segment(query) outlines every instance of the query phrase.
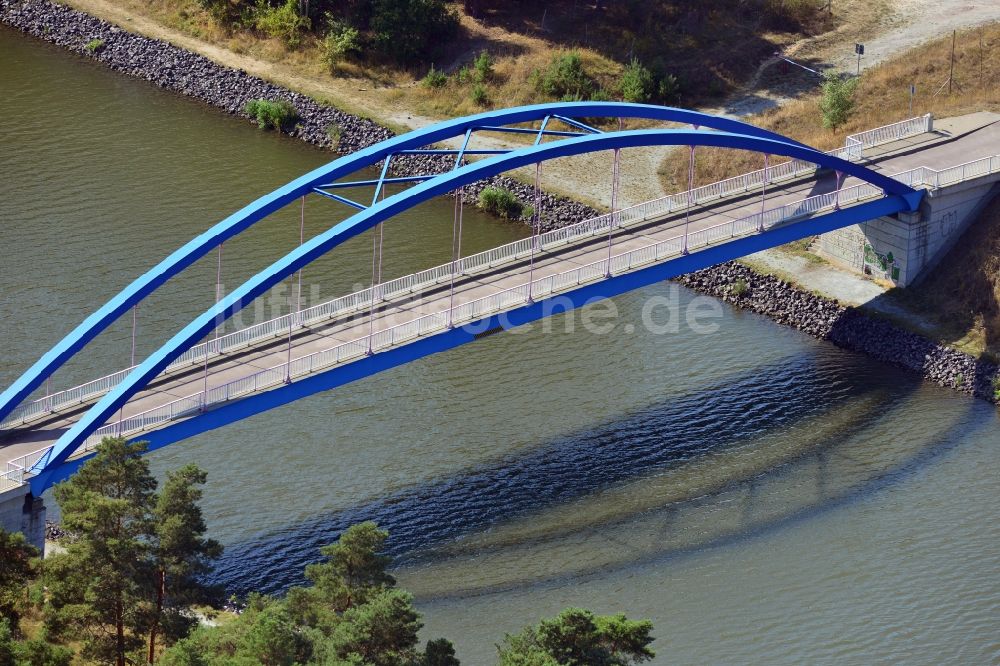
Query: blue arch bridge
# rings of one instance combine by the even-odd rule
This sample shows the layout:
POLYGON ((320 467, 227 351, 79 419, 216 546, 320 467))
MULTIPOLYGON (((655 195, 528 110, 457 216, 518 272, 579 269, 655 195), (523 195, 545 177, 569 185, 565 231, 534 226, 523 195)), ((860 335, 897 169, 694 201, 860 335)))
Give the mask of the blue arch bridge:
MULTIPOLYGON (((72 472, 104 435, 148 440, 152 450, 342 384, 547 316, 556 297, 563 310, 801 238, 873 219, 915 211, 921 205, 928 168, 890 177, 891 161, 877 170, 859 164, 865 144, 878 141, 877 134, 849 140, 846 148, 826 153, 739 121, 680 109, 638 104, 581 102, 540 105, 493 111, 441 123, 387 140, 316 169, 259 198, 192 239, 135 280, 66 335, 0 395, 0 443, 8 461, 0 489, 22 498, 24 516, 43 491, 72 472), (222 244, 284 206, 304 206, 306 197, 320 197, 347 205, 351 213, 313 238, 304 238, 287 254, 214 303, 144 360, 87 384, 55 393, 48 390, 50 376, 100 333, 197 260, 221 249, 222 244), (762 153, 764 170, 728 181, 623 209, 616 207, 620 150, 648 146, 688 146, 722 148, 762 153), (223 323, 267 291, 356 235, 374 228, 372 287, 225 335, 213 334, 223 323), (534 232, 529 238, 473 256, 461 256, 461 193, 464 186, 524 166, 536 166, 534 232), (380 281, 381 224, 432 197, 455 194, 455 241, 452 262, 387 282, 380 281), (544 161, 606 150, 611 160, 612 212, 546 233, 537 232, 540 204, 537 175, 544 161), (682 128, 603 131, 597 127, 621 127, 620 119, 675 123, 682 128), (508 135, 510 148, 483 147, 483 135, 508 135), (735 193, 740 198, 723 213, 704 202, 726 200, 735 193), (259 347, 269 350, 251 366, 239 360, 259 347), (416 173, 406 164, 429 164, 434 155, 435 172, 416 173), (798 181, 799 190, 781 184, 798 181)), ((895 136, 927 131, 929 118, 917 118, 905 128, 881 129, 895 136)))

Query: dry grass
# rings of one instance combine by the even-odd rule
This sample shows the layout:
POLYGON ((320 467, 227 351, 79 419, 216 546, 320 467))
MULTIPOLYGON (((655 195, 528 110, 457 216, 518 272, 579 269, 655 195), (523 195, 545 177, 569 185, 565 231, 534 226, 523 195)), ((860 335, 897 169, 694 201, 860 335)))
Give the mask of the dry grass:
MULTIPOLYGON (((44 618, 41 610, 35 607, 29 607, 24 613, 21 618, 19 626, 24 638, 29 639, 36 639, 44 635, 44 618)), ((74 654, 78 655, 83 646, 83 639, 76 640, 67 640, 58 642, 58 644, 70 649, 74 654)), ((85 663, 77 656, 73 663, 85 663)))
MULTIPOLYGON (((495 63, 493 80, 486 84, 488 99, 487 107, 502 107, 532 104, 547 100, 531 84, 533 72, 545 70, 553 59, 569 52, 569 49, 551 47, 542 49, 531 49, 517 55, 499 57, 495 63)), ((444 88, 432 89, 419 85, 394 91, 391 96, 417 113, 433 117, 453 117, 481 112, 484 107, 475 103, 472 98, 473 83, 460 84, 453 75, 444 88)), ((587 50, 578 50, 585 71, 603 89, 614 89, 624 67, 593 51, 587 50)))
POLYGON ((235 29, 220 24, 195 0, 113 0, 114 4, 126 10, 131 14, 151 19, 167 27, 241 55, 252 57, 266 62, 277 63, 292 69, 301 75, 313 77, 317 76, 364 79, 374 85, 397 85, 413 80, 409 73, 384 66, 370 66, 364 67, 350 63, 342 63, 332 72, 324 62, 321 39, 311 34, 304 34, 297 48, 289 48, 278 39, 268 37, 257 32, 235 29))
POLYGON ((642 2, 605 2, 599 11, 592 0, 554 0, 534 4, 504 0, 478 0, 481 10, 477 22, 486 29, 500 29, 507 34, 534 38, 557 50, 574 48, 617 63, 624 63, 634 56, 655 70, 670 72, 683 83, 682 103, 688 106, 729 93, 750 78, 759 63, 776 49, 790 45, 805 36, 814 37, 843 24, 845 16, 855 17, 862 4, 856 0, 841 0, 853 6, 851 14, 839 10, 834 16, 823 10, 826 0, 721 0, 711 3, 694 3, 681 0, 646 0, 642 2))
MULTIPOLYGON (((959 33, 956 40, 955 86, 951 95, 940 88, 948 79, 951 43, 951 37, 930 42, 864 73, 856 97, 857 105, 848 123, 834 132, 823 128, 818 94, 809 95, 777 109, 748 119, 753 124, 775 131, 823 150, 843 146, 846 135, 909 118, 909 85, 914 82, 918 90, 911 115, 919 115, 930 112, 939 118, 985 110, 1000 110, 1000 22, 975 29, 959 33)), ((763 167, 763 158, 756 153, 706 148, 697 151, 695 183, 706 184, 763 167)), ((667 191, 686 190, 688 162, 686 153, 677 150, 665 160, 658 173, 667 191)))
POLYGON ((894 289, 887 294, 905 307, 923 315, 937 326, 939 336, 944 342, 975 355, 983 355, 1000 362, 1000 197, 989 205, 938 266, 913 289, 894 289))
MULTIPOLYGON (((484 13, 476 20, 462 14, 463 2, 451 3, 461 16, 462 33, 436 67, 450 73, 471 62, 477 52, 485 48, 495 59, 496 79, 487 85, 488 107, 534 103, 544 99, 530 84, 532 71, 543 70, 557 56, 570 50, 579 52, 589 75, 614 95, 625 63, 632 55, 677 75, 683 83, 680 103, 687 106, 726 95, 752 77, 758 64, 775 50, 791 46, 821 34, 834 34, 849 25, 853 33, 877 22, 883 13, 861 10, 886 1, 839 0, 834 16, 814 11, 820 0, 799 0, 783 3, 790 18, 783 26, 750 23, 725 3, 713 8, 664 1, 652 3, 640 12, 627 3, 607 3, 600 13, 586 0, 558 0, 534 6, 501 2, 481 2, 484 13)), ((268 78, 297 88, 287 75, 312 81, 311 89, 328 81, 329 94, 307 93, 351 111, 366 109, 378 121, 397 118, 400 110, 433 118, 450 117, 483 109, 472 100, 472 84, 452 81, 443 89, 430 90, 418 85, 427 68, 403 69, 371 63, 343 62, 331 69, 323 63, 321 40, 308 34, 297 48, 289 49, 279 41, 247 30, 235 30, 218 24, 195 0, 106 0, 118 9, 215 46, 274 66, 268 78)), ((77 1, 83 8, 92 3, 77 1)))

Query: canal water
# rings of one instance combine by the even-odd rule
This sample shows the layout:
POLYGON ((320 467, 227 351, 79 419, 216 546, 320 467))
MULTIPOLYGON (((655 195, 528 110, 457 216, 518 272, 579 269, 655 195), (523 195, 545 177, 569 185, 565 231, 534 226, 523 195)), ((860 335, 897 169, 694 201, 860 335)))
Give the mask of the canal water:
MULTIPOLYGON (((755 663, 1000 663, 1000 460, 1000 421, 994 408, 666 283, 613 299, 614 318, 605 310, 577 313, 440 354, 169 447, 149 457, 157 475, 194 460, 210 473, 204 504, 212 535, 228 546, 217 576, 235 591, 278 591, 301 580, 301 568, 346 525, 370 518, 389 529, 399 583, 415 593, 429 636, 448 636, 466 664, 491 664, 501 636, 571 605, 654 620, 658 664, 755 663)), ((81 319, 166 254, 246 202, 331 158, 327 155, 18 35, 0 29, 0 87, 6 103, 0 139, 0 299, 4 350, 0 381, 5 386, 81 319)), ((141 358, 213 301, 218 257, 213 253, 137 310, 137 355, 141 358)), ((452 205, 434 201, 385 226, 385 278, 450 259, 452 205)), ((230 289, 298 243, 299 209, 280 213, 224 247, 222 281, 230 289)), ((303 279, 307 303, 334 297, 371 279, 371 236, 367 233, 306 270, 303 279)), ((53 380, 53 391, 130 362, 131 318, 124 319, 53 380)), ((463 253, 522 238, 526 230, 466 210, 463 253)), ((306 236, 326 228, 345 212, 329 201, 308 202, 306 236)), ((289 284, 243 318, 274 316, 289 308, 289 284)))

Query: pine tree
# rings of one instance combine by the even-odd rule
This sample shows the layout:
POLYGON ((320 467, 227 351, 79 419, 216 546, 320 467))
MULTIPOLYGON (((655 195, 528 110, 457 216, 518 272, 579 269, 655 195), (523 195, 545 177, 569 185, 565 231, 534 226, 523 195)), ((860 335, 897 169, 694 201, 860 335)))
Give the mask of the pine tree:
POLYGON ((324 547, 319 551, 329 559, 325 562, 307 566, 305 576, 314 583, 313 592, 334 611, 339 613, 366 602, 372 595, 395 584, 395 579, 385 571, 391 559, 381 553, 389 533, 379 529, 375 523, 369 521, 352 526, 344 532, 336 543, 324 547))
POLYGON ((414 663, 418 657, 416 648, 418 641, 417 633, 422 625, 417 612, 412 605, 412 596, 403 590, 393 589, 384 589, 370 597, 364 604, 355 606, 347 610, 326 644, 327 658, 333 657, 350 663, 354 661, 373 666, 403 666, 414 663))
POLYGON ((460 663, 456 656, 455 648, 449 640, 442 638, 428 641, 421 662, 421 666, 460 666, 460 663))
POLYGON ((506 636, 502 645, 498 646, 500 666, 624 666, 645 661, 656 656, 649 646, 653 639, 650 634, 652 627, 651 621, 630 621, 623 615, 597 616, 585 609, 568 608, 554 618, 542 620, 537 627, 529 627, 517 634, 506 636))
POLYGON ((209 604, 219 601, 222 593, 221 588, 206 586, 198 578, 211 571, 212 561, 221 555, 222 547, 218 542, 204 537, 206 526, 198 503, 202 497, 201 485, 206 482, 206 473, 192 463, 169 475, 153 509, 155 543, 153 550, 154 568, 154 601, 149 633, 147 660, 150 664, 154 663, 157 638, 162 631, 168 644, 187 635, 197 622, 185 609, 196 604, 209 604))
POLYGON ((286 666, 305 663, 335 666, 460 666, 453 645, 445 639, 430 640, 423 651, 418 648, 418 632, 421 627, 420 615, 414 607, 411 595, 394 587, 395 581, 386 571, 390 559, 381 553, 387 534, 371 522, 346 529, 337 543, 320 549, 329 560, 307 567, 308 575, 316 584, 312 587, 291 589, 282 601, 254 594, 248 598, 246 610, 236 619, 218 628, 202 627, 164 652, 161 663, 170 666, 205 666, 209 664, 286 666))
POLYGON ((195 464, 169 474, 162 493, 156 494, 157 483, 143 457, 147 443, 107 437, 97 446, 96 455, 68 480, 56 486, 54 495, 61 508, 63 525, 74 536, 66 542, 66 551, 45 560, 44 577, 48 590, 46 626, 55 636, 70 634, 83 641, 83 657, 124 666, 127 656, 139 652, 145 644, 148 664, 154 662, 159 637, 169 644, 188 634, 196 621, 186 612, 191 604, 212 603, 222 597, 219 589, 201 584, 198 578, 211 570, 211 561, 221 554, 221 545, 204 537, 206 527, 199 504, 206 475, 195 464))
POLYGON ((308 662, 312 652, 310 643, 299 631, 296 625, 280 602, 269 602, 262 610, 251 612, 249 625, 237 644, 234 663, 242 663, 266 666, 291 666, 308 662))
POLYGON ((21 533, 10 533, 0 528, 0 598, 0 620, 5 619, 9 620, 10 630, 16 635, 19 630, 20 611, 25 599, 28 582, 35 576, 33 561, 38 555, 38 550, 29 544, 21 533))
POLYGON ((64 528, 77 536, 68 542, 65 551, 46 560, 45 577, 49 592, 49 611, 46 618, 47 624, 57 635, 72 628, 83 641, 83 657, 125 666, 126 655, 142 647, 144 630, 148 626, 151 571, 149 553, 154 534, 153 512, 156 483, 142 454, 147 450, 144 442, 131 443, 122 438, 106 438, 98 445, 95 457, 85 462, 74 476, 55 487, 54 494, 61 509, 64 528))

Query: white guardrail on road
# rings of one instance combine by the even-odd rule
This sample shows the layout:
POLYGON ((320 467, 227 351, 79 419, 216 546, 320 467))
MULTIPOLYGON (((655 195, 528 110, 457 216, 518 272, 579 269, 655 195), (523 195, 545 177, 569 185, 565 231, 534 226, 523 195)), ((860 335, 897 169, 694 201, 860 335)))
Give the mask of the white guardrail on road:
MULTIPOLYGON (((253 325, 194 346, 172 362, 164 372, 169 373, 203 362, 208 358, 243 348, 260 341, 288 334, 289 330, 310 326, 350 312, 360 311, 372 305, 372 287, 364 290, 294 313, 253 325)), ((615 228, 645 221, 699 204, 756 189, 765 185, 810 174, 817 168, 811 163, 794 160, 680 193, 646 202, 615 212, 615 228)), ((530 253, 530 239, 523 240, 461 259, 455 267, 450 263, 374 286, 375 301, 384 301, 450 280, 453 270, 466 275, 530 253)), ((81 405, 108 392, 134 369, 130 367, 72 388, 53 393, 19 406, 0 425, 0 430, 14 428, 63 410, 81 405)), ((932 125, 932 118, 930 114, 847 137, 845 147, 827 152, 844 159, 859 160, 863 155, 863 149, 929 131, 932 125)), ((539 240, 543 249, 606 232, 612 221, 610 213, 540 235, 539 240)))
MULTIPOLYGON (((86 439, 80 451, 89 451, 105 436, 132 436, 162 424, 309 374, 430 334, 440 332, 451 326, 472 322, 535 299, 571 290, 583 284, 630 271, 680 254, 685 247, 690 250, 761 232, 787 221, 810 216, 818 212, 884 196, 880 188, 864 183, 718 224, 689 234, 680 233, 674 237, 620 254, 607 259, 543 278, 495 294, 434 313, 292 360, 103 426, 86 439)), ((937 187, 1000 172, 1000 154, 940 170, 920 167, 891 176, 909 185, 937 187)), ((0 476, 0 489, 22 483, 50 452, 50 446, 7 463, 8 471, 0 476)))
POLYGON ((19 486, 25 483, 33 468, 44 465, 45 461, 52 450, 52 446, 48 446, 27 454, 8 462, 6 471, 0 474, 0 492, 19 486))

